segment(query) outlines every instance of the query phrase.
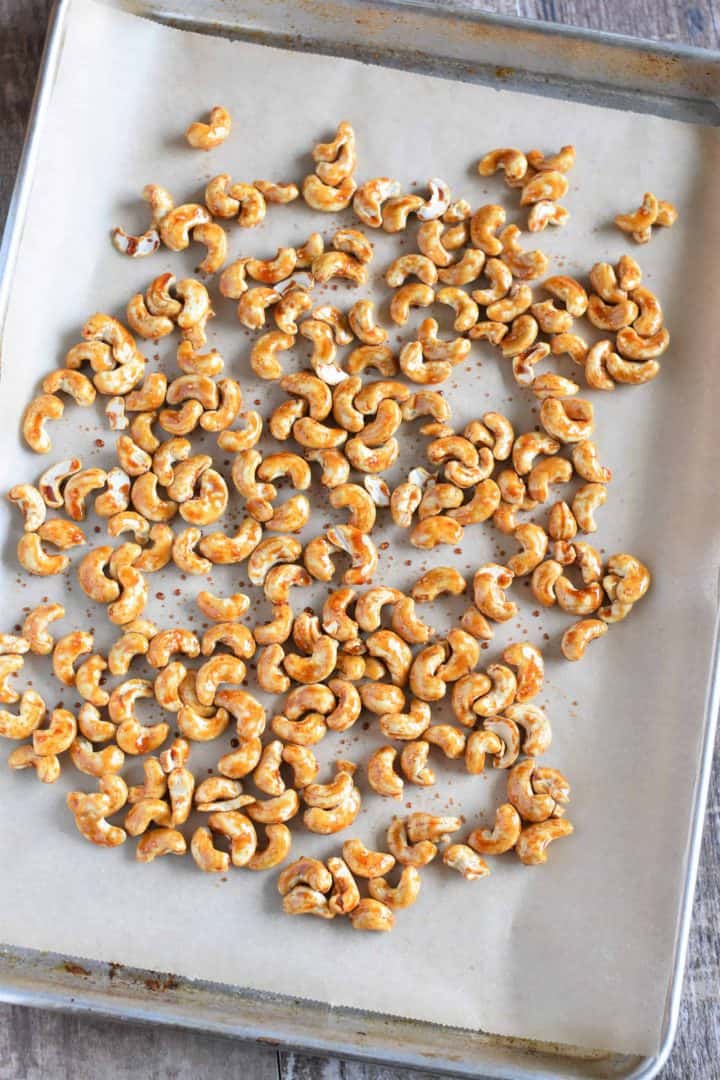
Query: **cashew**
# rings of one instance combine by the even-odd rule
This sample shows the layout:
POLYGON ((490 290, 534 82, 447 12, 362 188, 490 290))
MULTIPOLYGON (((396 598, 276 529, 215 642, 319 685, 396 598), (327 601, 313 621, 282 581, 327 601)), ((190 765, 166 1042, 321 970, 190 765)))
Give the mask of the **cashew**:
POLYGON ((215 106, 210 110, 209 123, 195 122, 190 124, 185 133, 186 140, 191 147, 207 151, 219 145, 228 138, 231 128, 231 119, 229 111, 221 106, 215 106))
POLYGON ((416 282, 403 285, 394 292, 390 304, 390 316, 397 325, 406 325, 411 307, 426 307, 433 303, 435 296, 434 290, 428 285, 420 282, 416 282))
POLYGON ((48 453, 51 448, 51 440, 44 426, 47 421, 62 418, 64 407, 62 400, 53 394, 44 393, 32 400, 24 412, 22 423, 22 430, 23 436, 28 446, 37 453, 48 453))
POLYGON ((500 664, 492 664, 486 669, 486 673, 492 684, 492 688, 475 700, 472 707, 476 714, 483 717, 491 717, 501 713, 515 700, 517 685, 515 676, 509 668, 500 664))
MULTIPOLYGON (((447 689, 446 683, 438 674, 438 669, 445 663, 447 655, 446 645, 442 642, 424 647, 414 658, 409 674, 409 685, 413 694, 422 701, 429 702, 439 700, 446 695, 447 689)), ((394 710, 386 709, 386 713, 394 710)))
POLYGON ((535 457, 540 453, 549 455, 557 453, 560 448, 560 442, 542 432, 530 432, 519 436, 513 442, 512 455, 512 461, 514 469, 520 475, 526 475, 531 471, 535 457))
POLYGON ((113 847, 117 846, 125 841, 127 835, 123 829, 109 824, 106 819, 119 811, 127 802, 128 788, 120 776, 109 774, 99 778, 99 792, 91 794, 75 791, 67 795, 66 802, 74 818, 76 826, 82 835, 88 840, 100 846, 113 847))
POLYGON ((540 421, 549 435, 565 443, 574 443, 583 441, 592 433, 594 425, 592 404, 586 400, 577 398, 564 400, 553 398, 547 398, 542 404, 540 412, 540 421))
POLYGON ((243 562, 255 549, 259 543, 262 535, 262 526, 249 517, 244 519, 232 538, 221 532, 214 533, 203 537, 198 546, 202 554, 208 558, 215 564, 223 565, 243 562))
POLYGON ((367 780, 373 792, 396 799, 402 798, 404 785, 402 780, 394 770, 393 763, 398 754, 393 746, 379 746, 377 750, 371 754, 367 764, 367 780))
MULTIPOLYGON (((46 712, 45 701, 33 690, 29 689, 24 691, 20 699, 19 716, 4 709, 0 710, 0 736, 7 738, 19 740, 27 738, 38 728, 45 718, 46 712)), ((8 696, 4 693, 3 698, 8 696)))
POLYGON ((407 742, 401 753, 401 767, 405 776, 410 782, 422 786, 432 786, 435 782, 435 774, 431 768, 427 767, 430 749, 430 744, 424 740, 407 742))
POLYGON ((177 830, 165 826, 147 830, 140 839, 136 848, 136 859, 143 863, 152 862, 155 858, 170 854, 177 855, 184 855, 188 849, 184 836, 177 830))
POLYGON ((254 871, 259 871, 270 869, 279 864, 287 857, 291 848, 291 832, 285 824, 273 824, 266 827, 268 842, 264 851, 255 853, 246 864, 247 868, 254 871))
POLYGON ((521 819, 516 809, 509 802, 499 806, 496 812, 494 826, 492 830, 486 828, 474 830, 468 838, 468 843, 472 849, 482 855, 498 855, 506 853, 515 847, 521 832, 521 819))
POLYGON ((572 824, 564 818, 552 818, 546 821, 531 825, 523 829, 516 843, 516 852, 521 861, 526 865, 537 865, 547 861, 547 853, 546 848, 551 841, 571 834, 574 830, 572 824))
POLYGON ((35 753, 31 744, 25 744, 15 749, 8 757, 8 765, 10 769, 19 770, 31 767, 35 769, 37 777, 42 783, 53 783, 58 779, 61 769, 60 762, 57 756, 51 755, 42 756, 35 753))
MULTIPOLYGON (((312 832, 328 835, 341 831, 349 826, 356 818, 359 812, 361 804, 361 795, 357 788, 352 786, 348 795, 344 799, 331 809, 324 809, 320 807, 312 807, 304 812, 303 821, 306 827, 312 832)), ((307 789, 303 793, 305 797, 307 789)))
POLYGON ((388 287, 395 288, 404 285, 408 276, 414 276, 427 286, 434 285, 438 277, 438 272, 434 263, 426 256, 418 254, 408 254, 399 257, 393 261, 386 271, 385 278, 388 287))
POLYGON ((414 585, 411 591, 412 598, 419 602, 429 602, 444 594, 459 596, 466 590, 466 581, 454 567, 437 567, 423 574, 414 585))
POLYGON ((453 869, 457 870, 467 880, 474 880, 489 876, 490 870, 485 861, 471 848, 463 844, 451 844, 443 854, 443 863, 453 869))
POLYGON ((319 284, 323 284, 336 277, 349 280, 356 284, 366 284, 368 276, 367 265, 349 254, 339 251, 331 251, 317 256, 312 260, 311 269, 312 279, 319 284))
POLYGON ((412 698, 408 713, 387 713, 380 716, 380 728, 387 737, 406 741, 419 739, 428 728, 430 724, 431 712, 429 704, 412 698))
POLYGON ((610 573, 616 575, 619 579, 616 590, 617 599, 622 603, 633 604, 643 597, 650 586, 651 578, 649 570, 637 558, 628 554, 621 553, 610 556, 607 562, 607 568, 610 573))
POLYGON ((394 925, 394 916, 392 910, 383 903, 372 898, 363 898, 353 910, 348 913, 354 930, 355 929, 366 931, 391 931, 394 925))
MULTIPOLYGON (((505 745, 501 738, 492 731, 481 729, 470 733, 467 739, 465 750, 465 764, 467 772, 473 775, 479 775, 484 771, 486 755, 491 754, 496 760, 501 757, 505 749, 505 745)), ((474 714, 469 710, 470 719, 468 723, 474 723, 474 714)))
POLYGON ((374 302, 370 300, 360 300, 355 302, 348 313, 348 319, 350 327, 355 336, 364 344, 373 346, 385 344, 388 336, 387 331, 382 327, 378 326, 375 320, 374 302))
POLYGON ((514 602, 506 600, 505 591, 512 583, 514 573, 510 568, 491 563, 487 563, 481 566, 476 572, 473 579, 473 593, 475 606, 484 615, 494 621, 503 622, 517 615, 517 606, 514 602))
POLYGON ((353 209, 355 213, 365 225, 374 228, 378 228, 383 224, 382 205, 387 199, 397 197, 400 193, 400 185, 397 181, 382 176, 368 181, 356 190, 353 200, 353 209))
POLYGON ((387 200, 382 210, 382 225, 384 230, 389 233, 396 233, 406 228, 409 215, 420 209, 424 204, 424 200, 419 196, 410 194, 393 196, 387 200))

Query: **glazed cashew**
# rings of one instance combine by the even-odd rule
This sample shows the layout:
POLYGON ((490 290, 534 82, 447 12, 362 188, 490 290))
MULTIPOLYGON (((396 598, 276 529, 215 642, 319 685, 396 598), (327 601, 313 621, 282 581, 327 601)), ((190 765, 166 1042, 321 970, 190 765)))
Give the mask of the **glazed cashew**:
POLYGON ((355 302, 348 313, 348 322, 353 333, 363 344, 373 346, 385 344, 388 336, 387 331, 376 323, 375 318, 374 302, 370 300, 360 300, 355 302))
POLYGON ((70 561, 68 556, 56 554, 49 554, 44 550, 40 534, 33 532, 24 532, 17 544, 17 555, 20 565, 31 574, 42 576, 48 576, 64 572, 69 565, 70 561))
POLYGON ((517 615, 517 606, 514 602, 506 600, 505 591, 511 584, 515 575, 510 567, 506 567, 491 563, 487 563, 481 566, 476 572, 473 579, 473 595, 476 608, 486 617, 498 622, 503 622, 517 615))
POLYGON ((427 864, 437 855, 437 846, 431 840, 422 839, 412 843, 408 836, 408 830, 406 821, 402 819, 395 819, 389 828, 387 834, 387 845, 390 853, 400 864, 417 868, 427 864))
MULTIPOLYGON (((38 693, 28 688, 20 697, 19 714, 14 714, 4 709, 0 709, 0 736, 16 740, 25 739, 32 735, 45 719, 46 713, 45 703, 38 693)), ((3 684, 11 672, 6 671, 1 680, 3 684)), ((6 699, 9 695, 2 693, 2 697, 6 699)))
POLYGON ((382 205, 388 199, 398 197, 401 189, 398 181, 384 177, 379 177, 368 181, 356 190, 353 200, 353 209, 355 213, 365 225, 374 228, 378 228, 383 224, 382 205))
POLYGON ((544 676, 544 665, 542 655, 539 649, 525 641, 508 645, 504 651, 503 656, 505 663, 517 669, 517 680, 516 701, 520 703, 526 703, 538 694, 542 688, 544 676))
POLYGON ((477 715, 484 717, 491 717, 503 712, 515 699, 517 685, 515 676, 509 668, 501 664, 490 664, 486 670, 487 677, 491 680, 491 689, 475 699, 472 708, 477 715))
POLYGON ((109 774, 99 778, 99 792, 91 794, 75 791, 67 795, 66 802, 74 818, 76 826, 84 838, 100 846, 111 847, 117 846, 125 841, 127 835, 123 829, 109 824, 106 819, 119 811, 127 802, 128 790, 122 778, 116 775, 109 774))
POLYGON ((482 855, 501 855, 513 849, 518 841, 522 828, 520 816, 515 808, 509 802, 499 806, 496 812, 493 830, 487 828, 477 829, 472 832, 468 838, 468 843, 471 848, 482 855))
POLYGON ((513 533, 513 538, 522 546, 522 551, 508 560, 508 569, 517 577, 531 573, 542 561, 547 551, 548 543, 548 536, 543 528, 532 523, 526 523, 516 527, 513 533))
POLYGON ((581 660, 589 642, 604 635, 607 631, 609 624, 601 619, 583 619, 569 627, 564 633, 561 642, 561 649, 565 658, 571 661, 581 660))
POLYGON ((186 140, 191 147, 207 151, 219 145, 228 138, 232 124, 230 113, 223 106, 215 106, 210 110, 209 123, 197 122, 191 123, 185 133, 186 140))
POLYGON ((389 853, 373 851, 369 849, 358 839, 352 839, 344 842, 342 851, 344 859, 351 872, 357 877, 368 878, 380 878, 390 872, 395 864, 395 858, 389 853))
POLYGON ((391 931, 394 925, 394 914, 388 906, 372 898, 362 898, 357 905, 349 914, 353 929, 364 931, 391 931))
POLYGON ((507 179, 514 181, 523 179, 527 172, 528 161, 525 155, 520 150, 513 148, 500 148, 487 153, 478 164, 477 169, 480 176, 491 176, 499 169, 503 170, 507 179))
POLYGON ((52 447, 50 437, 45 428, 45 422, 62 418, 64 407, 62 400, 53 394, 45 393, 33 399, 27 407, 23 416, 22 425, 22 434, 29 447, 37 453, 48 453, 52 447))
POLYGON ((558 170, 544 170, 531 177, 522 187, 520 205, 525 206, 544 201, 556 202, 566 194, 569 186, 566 176, 558 170))
MULTIPOLYGON (((343 830, 351 825, 358 815, 362 801, 359 790, 352 785, 348 794, 331 809, 325 809, 314 805, 303 813, 303 822, 310 831, 324 835, 329 835, 343 830)), ((306 797, 308 789, 303 790, 303 796, 306 797)))
MULTIPOLYGON (((483 773, 485 766, 486 755, 491 754, 497 761, 501 758, 505 749, 505 744, 501 738, 492 731, 480 729, 470 733, 467 739, 465 751, 465 765, 467 772, 473 775, 479 775, 483 773)), ((475 716, 472 712, 470 696, 465 707, 468 716, 467 724, 472 725, 475 721, 475 716)))
POLYGON ((535 232, 542 231, 548 226, 563 227, 569 219, 570 215, 567 209, 552 201, 542 199, 532 205, 528 217, 528 232, 535 232))
POLYGON ((474 880, 489 876, 490 870, 485 861, 471 848, 463 844, 451 844, 443 854, 443 863, 451 868, 456 870, 467 880, 474 880))
POLYGON ((566 818, 551 818, 551 819, 531 825, 523 829, 517 841, 515 850, 521 861, 526 865, 538 865, 547 861, 547 846, 554 840, 571 834, 574 830, 572 825, 566 818))
POLYGON ((411 597, 418 602, 423 603, 433 601, 439 596, 446 594, 457 596, 461 595, 466 589, 466 581, 455 568, 441 566, 425 572, 415 583, 411 591, 411 597))
POLYGON ((607 571, 619 578, 616 589, 616 596, 621 603, 632 604, 641 599, 647 591, 651 582, 651 576, 648 568, 632 555, 621 553, 610 556, 607 562, 607 571))
POLYGON ((420 739, 430 725, 431 713, 430 707, 426 702, 412 699, 407 713, 385 713, 380 716, 380 726, 383 733, 389 738, 407 741, 420 739))

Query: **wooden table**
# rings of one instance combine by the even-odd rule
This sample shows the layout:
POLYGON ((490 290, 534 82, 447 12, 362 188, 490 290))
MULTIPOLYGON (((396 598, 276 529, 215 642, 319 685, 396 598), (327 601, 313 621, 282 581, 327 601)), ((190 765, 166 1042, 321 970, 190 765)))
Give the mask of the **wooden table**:
MULTIPOLYGON (((247 1080, 420 1080, 425 1074, 273 1051, 221 1037, 182 1030, 156 1028, 0 1005, 0 1080, 91 1080, 139 1077, 143 1080, 214 1080, 234 1076, 247 1080)), ((716 1080, 720 1075, 720 851, 720 768, 716 768, 708 809, 678 1039, 669 1062, 661 1074, 664 1080, 716 1080)), ((464 0, 466 7, 712 48, 720 48, 720 8, 712 0, 527 0, 464 0)), ((0 0, 0 68, 3 91, 3 122, 0 126, 0 211, 3 219, 12 187, 38 67, 51 0, 0 0)))

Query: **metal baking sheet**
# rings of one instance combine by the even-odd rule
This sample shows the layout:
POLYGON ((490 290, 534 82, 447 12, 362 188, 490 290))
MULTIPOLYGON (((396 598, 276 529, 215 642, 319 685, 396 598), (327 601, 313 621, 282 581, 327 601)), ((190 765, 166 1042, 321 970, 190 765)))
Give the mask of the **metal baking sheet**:
MULTIPOLYGON (((626 67, 639 76, 636 84, 619 74, 619 63, 603 68, 604 45, 592 63, 587 59, 592 36, 559 37, 496 20, 454 19, 451 13, 433 13, 422 7, 324 4, 262 6, 222 4, 203 10, 193 5, 192 28, 231 33, 256 41, 342 52, 354 57, 426 72, 449 74, 471 81, 516 80, 518 88, 588 100, 628 104, 635 84, 650 111, 706 122, 713 113, 713 104, 702 99, 702 91, 717 87, 718 64, 710 65, 705 54, 676 54, 652 48, 641 63, 629 45, 626 67), (674 84, 667 73, 656 81, 668 94, 653 94, 653 79, 640 76, 654 69, 649 56, 659 57, 655 65, 684 74, 674 84), (583 42, 572 64, 566 64, 568 41, 583 42), (430 57, 430 43, 440 41, 448 55, 430 57), (513 27, 519 35, 515 63, 510 64, 513 27), (522 59, 534 64, 530 79, 523 81, 522 59), (481 64, 471 60, 479 42, 484 43, 481 64), (544 42, 555 55, 555 68, 539 46, 544 42), (332 31, 349 32, 342 49, 332 31), (559 42, 567 47, 561 66, 559 42), (356 21, 348 16, 361 10, 364 17, 356 21), (557 74, 561 69, 575 76, 570 80, 557 74), (501 42, 502 52, 493 52, 493 42, 501 42)), ((55 958, 6 954, 3 962, 9 994, 38 993, 34 1001, 62 1002, 69 993, 76 1001, 107 1010, 185 1023, 192 1011, 195 1023, 293 1044, 328 1048, 337 1052, 374 1056, 418 1066, 490 1075, 628 1075, 658 1068, 658 1059, 644 1062, 607 1053, 589 1054, 558 1047, 544 1047, 367 1014, 262 996, 264 1020, 259 1026, 243 992, 178 980, 55 958), (356 1035, 361 1023, 364 1035, 356 1035)), ((684 911, 686 921, 697 850, 699 817, 696 812, 684 911)), ((154 5, 151 13, 187 26, 180 13, 154 5)), ((696 808, 703 802, 706 768, 699 777, 696 808)), ((668 1016, 676 1009, 679 978, 675 978, 668 1016)), ((52 49, 61 47, 60 30, 51 38, 50 73, 52 68, 52 49)), ((678 951, 678 971, 687 934, 682 925, 678 951)), ((714 700, 709 709, 706 744, 710 746, 714 700)), ((23 213, 17 212, 10 240, 18 235, 23 213)), ((60 28, 65 7, 61 4, 58 15, 60 28)), ((45 89, 53 82, 46 74, 45 89)))

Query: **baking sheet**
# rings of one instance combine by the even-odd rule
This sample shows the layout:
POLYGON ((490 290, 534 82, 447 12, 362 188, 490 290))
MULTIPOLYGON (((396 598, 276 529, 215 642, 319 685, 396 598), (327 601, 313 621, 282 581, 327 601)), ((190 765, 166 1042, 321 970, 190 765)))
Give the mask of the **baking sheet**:
MULTIPOLYGON (((473 169, 478 156, 497 144, 535 145, 542 130, 544 150, 574 141, 579 157, 566 201, 574 217, 569 229, 539 241, 561 270, 574 273, 626 249, 620 234, 606 225, 617 211, 636 205, 647 186, 678 204, 682 223, 638 251, 649 284, 662 299, 674 340, 660 379, 646 388, 595 395, 598 444, 616 476, 596 540, 606 553, 630 548, 653 567, 656 586, 630 619, 606 636, 583 665, 567 665, 556 645, 565 621, 523 602, 519 621, 501 629, 485 656, 490 660, 523 632, 546 649, 548 685, 543 695, 555 728, 548 759, 571 777, 576 837, 552 849, 548 867, 530 870, 509 858, 493 861, 493 877, 473 886, 431 865, 419 904, 399 916, 394 934, 370 940, 345 926, 286 919, 279 913, 273 876, 234 872, 224 882, 198 874, 190 860, 137 867, 130 847, 102 853, 79 841, 62 803, 65 789, 85 785, 69 767, 54 789, 41 788, 28 774, 3 775, 0 790, 2 880, 0 938, 7 943, 61 951, 505 1034, 644 1053, 656 1049, 671 964, 716 594, 717 512, 708 489, 715 471, 709 255, 718 230, 710 184, 719 159, 717 132, 639 116, 547 101, 359 65, 178 33, 89 3, 75 3, 69 22, 63 62, 45 132, 6 330, 0 396, 0 459, 4 485, 35 477, 45 463, 17 446, 17 417, 40 376, 59 360, 92 309, 123 314, 119 302, 166 268, 189 273, 198 258, 161 253, 137 263, 116 256, 106 239, 110 224, 145 227, 136 195, 146 181, 166 183, 179 201, 199 196, 209 176, 225 169, 237 179, 300 179, 309 169, 309 148, 347 117, 359 134, 359 176, 396 175, 408 186, 438 173, 473 203, 500 200, 515 208, 500 180, 480 181, 473 169), (232 140, 210 156, 189 153, 180 136, 187 122, 219 100, 237 117, 232 140)), ((519 428, 536 420, 496 356, 475 345, 468 371, 460 371, 449 390, 458 426, 488 408, 505 409, 519 428)), ((391 531, 378 578, 407 587, 422 567, 451 561, 464 569, 514 549, 510 540, 477 526, 466 532, 463 555, 412 552, 391 531)), ((407 795, 414 808, 462 809, 471 824, 491 816, 505 779, 491 774, 478 781, 438 762, 438 788, 407 795)), ((263 228, 247 233, 230 226, 231 253, 270 256, 280 243, 300 243, 314 227, 329 233, 335 223, 294 206, 271 208, 263 228)), ((18 525, 3 506, 3 598, 11 621, 21 620, 23 607, 65 590, 65 583, 19 579, 13 557, 18 525)), ((251 401, 278 402, 283 395, 248 378, 248 338, 224 303, 210 333, 251 401)), ((68 406, 64 425, 55 425, 57 454, 82 444, 86 465, 107 463, 112 436, 94 428, 102 419, 68 406)), ((155 575, 150 613, 162 624, 193 619, 189 587, 155 575)), ((374 843, 397 806, 370 795, 353 832, 374 843)), ((68 593, 68 625, 95 625, 101 648, 110 642, 100 609, 68 593)), ((361 761, 378 738, 354 731, 322 748, 324 759, 351 754, 361 761)), ((295 853, 329 854, 341 844, 295 831, 295 853)), ((373 234, 380 271, 396 251, 396 241, 373 234)), ((170 371, 174 344, 143 350, 170 371)), ((26 665, 37 687, 46 685, 40 663, 26 665)), ((219 592, 231 586, 231 570, 213 575, 219 592)), ((351 301, 344 287, 324 298, 351 301)))

